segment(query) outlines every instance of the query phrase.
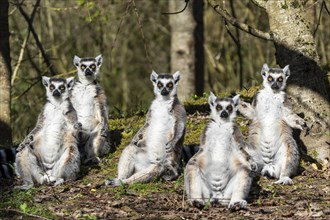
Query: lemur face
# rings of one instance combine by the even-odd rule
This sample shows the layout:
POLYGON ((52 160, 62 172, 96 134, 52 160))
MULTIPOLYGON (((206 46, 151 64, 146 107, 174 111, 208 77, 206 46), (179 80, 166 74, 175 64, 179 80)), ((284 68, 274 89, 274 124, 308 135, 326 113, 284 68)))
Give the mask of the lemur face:
POLYGON ((102 55, 98 55, 97 57, 93 58, 80 58, 77 56, 75 56, 73 62, 76 67, 78 71, 78 76, 80 80, 86 79, 86 80, 90 81, 94 81, 99 72, 99 70, 102 64, 103 60, 102 55))
POLYGON ((290 74, 289 66, 288 65, 283 68, 284 69, 276 68, 269 68, 267 64, 264 64, 262 69, 261 74, 263 78, 263 84, 265 88, 269 88, 273 90, 274 92, 278 92, 284 90, 286 86, 286 82, 290 74))
POLYGON ((217 121, 231 122, 234 121, 239 103, 239 95, 234 96, 236 97, 230 98, 217 98, 211 91, 208 102, 209 102, 210 107, 211 111, 211 118, 217 121))
POLYGON ((58 101, 64 100, 65 98, 69 97, 70 93, 70 89, 71 90, 74 83, 74 79, 75 78, 71 77, 67 79, 61 78, 51 78, 44 76, 42 78, 42 82, 46 89, 47 96, 49 100, 53 100, 58 101))
POLYGON ((174 75, 168 74, 160 74, 158 75, 154 70, 151 74, 150 79, 152 81, 154 88, 154 92, 157 97, 161 97, 165 98, 167 97, 171 97, 177 94, 177 86, 180 79, 180 72, 178 71, 173 74, 174 75))

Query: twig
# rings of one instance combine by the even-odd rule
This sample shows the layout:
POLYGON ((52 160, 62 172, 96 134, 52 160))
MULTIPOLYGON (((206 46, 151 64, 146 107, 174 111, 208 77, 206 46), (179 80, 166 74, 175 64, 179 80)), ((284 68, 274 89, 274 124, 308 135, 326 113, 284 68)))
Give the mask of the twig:
MULTIPOLYGON (((22 47, 20 52, 18 61, 13 72, 11 84, 13 87, 14 82, 16 78, 17 73, 23 58, 24 53, 26 46, 28 40, 30 35, 30 27, 28 30, 28 35, 27 33, 26 37, 23 42, 22 47)), ((35 4, 29 20, 31 21, 31 23, 33 22, 36 12, 40 2, 38 3, 37 1, 37 4, 35 4)))
POLYGON ((12 99, 12 100, 16 100, 20 98, 24 95, 32 88, 40 81, 41 81, 41 78, 37 80, 33 83, 22 93, 20 95, 13 98, 12 99))
POLYGON ((182 13, 184 10, 185 12, 186 7, 187 8, 189 1, 190 0, 185 0, 185 4, 186 3, 183 9, 177 12, 165 12, 161 14, 166 15, 172 15, 182 13))
MULTIPOLYGON (((47 66, 51 73, 51 75, 55 75, 55 72, 54 67, 50 62, 46 53, 41 43, 37 34, 31 21, 29 17, 22 7, 22 3, 19 3, 17 0, 17 5, 20 12, 28 24, 28 26, 36 42, 36 44, 40 51, 47 66)), ((35 7, 39 7, 40 3, 41 0, 37 0, 36 3, 35 7)))
POLYGON ((137 22, 138 22, 142 38, 144 44, 144 48, 146 56, 147 59, 152 69, 152 62, 149 56, 148 51, 147 44, 145 38, 145 37, 142 26, 140 20, 140 16, 139 16, 137 8, 135 4, 135 1, 134 0, 132 1, 133 5, 134 12, 137 18, 137 22))
POLYGON ((29 30, 23 42, 22 47, 20 51, 19 57, 17 63, 13 72, 11 82, 11 86, 15 85, 14 84, 14 82, 16 78, 16 76, 20 66, 23 59, 23 57, 26 46, 28 40, 30 35, 30 31, 29 30))
POLYGON ((110 72, 112 72, 112 55, 113 49, 114 49, 116 45, 117 39, 119 35, 121 28, 124 18, 126 18, 129 12, 133 0, 130 0, 127 4, 126 9, 124 14, 121 18, 117 30, 114 41, 113 42, 110 49, 110 72))
POLYGON ((207 0, 210 5, 211 5, 215 12, 222 16, 227 22, 243 31, 252 35, 259 38, 270 41, 274 41, 276 40, 274 35, 269 33, 267 33, 243 23, 241 23, 224 10, 218 5, 215 5, 210 2, 210 0, 207 0))
POLYGON ((49 219, 41 216, 40 216, 32 214, 30 214, 25 212, 19 211, 21 210, 11 209, 0 209, 0 211, 7 212, 15 212, 23 215, 28 216, 35 218, 48 220, 49 219))
POLYGON ((321 5, 321 8, 319 14, 320 12, 318 19, 318 21, 315 29, 313 34, 314 38, 317 31, 320 24, 322 13, 322 11, 324 6, 323 2, 324 4, 324 0, 321 5))
POLYGON ((324 7, 328 14, 329 16, 330 14, 330 12, 324 0, 323 3, 324 7))

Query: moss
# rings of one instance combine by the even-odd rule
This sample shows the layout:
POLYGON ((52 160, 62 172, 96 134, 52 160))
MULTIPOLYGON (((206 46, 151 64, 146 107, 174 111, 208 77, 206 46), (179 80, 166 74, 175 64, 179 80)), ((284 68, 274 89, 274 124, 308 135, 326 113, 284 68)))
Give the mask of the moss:
POLYGON ((37 192, 42 190, 42 186, 39 189, 33 188, 28 191, 24 191, 19 189, 14 189, 10 191, 1 194, 1 198, 2 202, 0 204, 0 209, 7 210, 9 212, 0 212, 0 218, 6 218, 10 217, 14 219, 19 217, 17 215, 21 216, 25 214, 28 216, 29 214, 32 215, 40 216, 48 218, 53 218, 55 217, 52 213, 48 208, 47 204, 35 201, 36 198, 35 195, 37 192), (18 210, 21 212, 10 212, 10 210, 18 210))

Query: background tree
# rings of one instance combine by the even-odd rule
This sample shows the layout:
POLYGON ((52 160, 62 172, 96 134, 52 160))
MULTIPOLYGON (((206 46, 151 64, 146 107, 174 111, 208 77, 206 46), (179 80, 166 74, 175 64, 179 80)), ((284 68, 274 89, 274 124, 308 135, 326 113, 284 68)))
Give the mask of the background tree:
POLYGON ((195 84, 196 80, 195 73, 195 43, 194 32, 196 25, 193 14, 193 3, 186 0, 179 0, 177 1, 169 1, 169 9, 172 14, 169 19, 170 19, 171 33, 171 72, 176 72, 174 71, 180 70, 181 74, 180 86, 178 88, 178 95, 180 100, 183 101, 195 94, 195 84))
POLYGON ((8 16, 8 12, 9 4, 8 0, 0 0, 0 146, 10 146, 12 143, 11 118, 11 83, 10 85, 11 79, 11 61, 10 56, 9 37, 8 16))
POLYGON ((309 125, 312 128, 308 136, 301 134, 300 137, 308 148, 308 151, 317 150, 319 158, 323 159, 328 158, 330 154, 329 143, 330 114, 329 95, 329 82, 324 71, 321 68, 315 40, 312 33, 314 26, 310 21, 313 21, 312 13, 309 12, 311 5, 305 1, 285 0, 273 1, 253 0, 254 3, 265 10, 268 16, 270 30, 266 32, 253 28, 245 24, 240 22, 229 14, 220 5, 218 1, 213 1, 209 4, 228 22, 246 32, 263 39, 272 41, 275 45, 276 53, 275 57, 278 65, 283 68, 286 64, 290 64, 291 75, 288 82, 288 91, 294 102, 296 111, 302 112, 309 125))

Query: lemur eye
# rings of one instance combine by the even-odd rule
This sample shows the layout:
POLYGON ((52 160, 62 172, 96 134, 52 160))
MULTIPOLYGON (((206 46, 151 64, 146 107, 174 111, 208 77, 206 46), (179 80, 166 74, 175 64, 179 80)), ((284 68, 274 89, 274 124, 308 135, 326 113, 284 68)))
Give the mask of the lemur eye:
POLYGON ((159 82, 158 81, 157 86, 159 89, 163 87, 163 84, 159 82))
POLYGON ((283 80, 282 76, 281 78, 280 76, 278 79, 279 82, 282 82, 283 80))
POLYGON ((52 83, 49 88, 51 89, 49 90, 54 90, 55 88, 55 87, 52 83))
POLYGON ((217 111, 219 111, 223 109, 221 105, 217 105, 216 108, 217 111))
POLYGON ((233 108, 230 104, 229 107, 228 105, 226 109, 230 112, 232 112, 233 108))
POLYGON ((270 82, 274 81, 273 80, 273 77, 270 76, 266 79, 270 82))
POLYGON ((65 89, 65 87, 66 86, 62 85, 58 88, 62 91, 66 90, 65 89))
POLYGON ((93 63, 90 67, 90 68, 94 70, 96 67, 93 63))
POLYGON ((167 84, 167 86, 168 88, 172 88, 173 87, 173 83, 171 82, 167 84))
POLYGON ((84 70, 86 67, 86 65, 81 65, 81 69, 84 70))

